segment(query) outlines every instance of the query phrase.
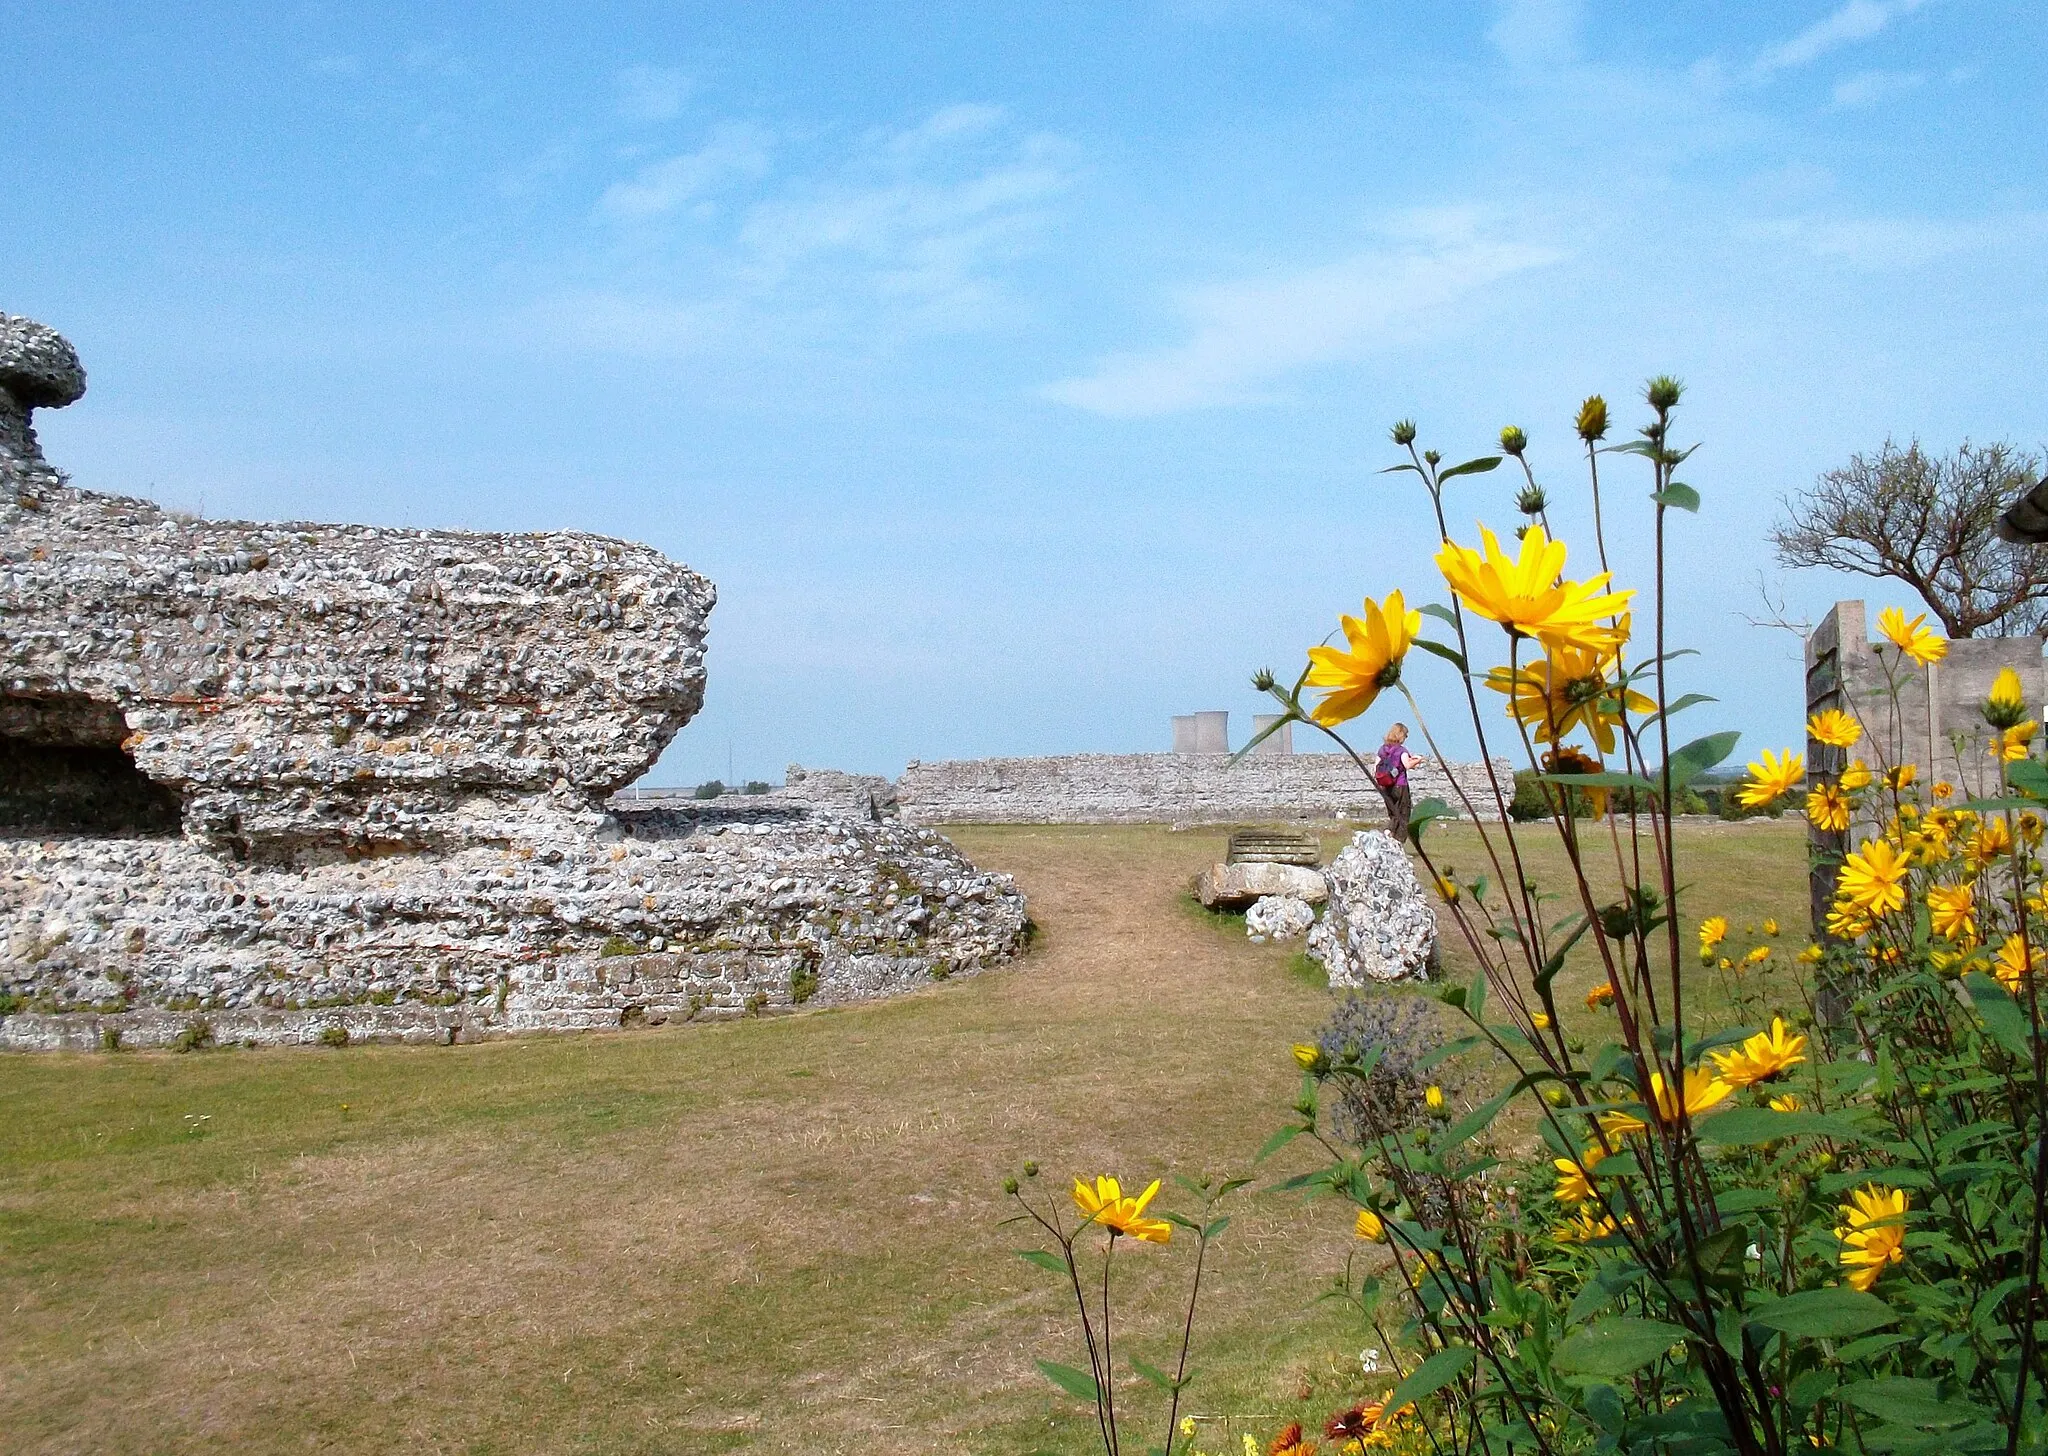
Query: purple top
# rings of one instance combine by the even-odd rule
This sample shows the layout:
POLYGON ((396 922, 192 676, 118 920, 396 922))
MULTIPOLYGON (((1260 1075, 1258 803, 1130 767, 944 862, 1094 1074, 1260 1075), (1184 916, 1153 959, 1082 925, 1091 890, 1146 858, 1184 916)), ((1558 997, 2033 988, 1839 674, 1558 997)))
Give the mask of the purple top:
POLYGON ((1407 772, 1409 756, 1403 744, 1389 742, 1382 745, 1378 754, 1377 770, 1382 773, 1391 774, 1397 787, 1407 786, 1408 780, 1407 772))

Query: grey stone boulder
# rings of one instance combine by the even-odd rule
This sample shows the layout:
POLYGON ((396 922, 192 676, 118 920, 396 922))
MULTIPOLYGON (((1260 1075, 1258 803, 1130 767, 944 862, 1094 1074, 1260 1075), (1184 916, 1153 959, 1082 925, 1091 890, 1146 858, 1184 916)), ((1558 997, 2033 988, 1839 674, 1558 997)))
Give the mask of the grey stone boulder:
POLYGON ((1292 865, 1259 862, 1214 865, 1197 875, 1194 889, 1199 902, 1208 909, 1243 910, 1267 896, 1291 897, 1312 905, 1321 903, 1328 897, 1323 877, 1316 869, 1292 865))
POLYGON ((1246 933, 1255 943, 1295 940, 1307 934, 1315 922, 1315 911, 1306 901, 1290 896, 1266 896, 1254 903, 1245 916, 1246 933))
POLYGON ((1361 831, 1323 872, 1330 901, 1322 918, 1309 933, 1307 952, 1326 967, 1332 988, 1352 988, 1397 981, 1431 979, 1437 960, 1437 925, 1434 906, 1401 847, 1384 830, 1361 831))

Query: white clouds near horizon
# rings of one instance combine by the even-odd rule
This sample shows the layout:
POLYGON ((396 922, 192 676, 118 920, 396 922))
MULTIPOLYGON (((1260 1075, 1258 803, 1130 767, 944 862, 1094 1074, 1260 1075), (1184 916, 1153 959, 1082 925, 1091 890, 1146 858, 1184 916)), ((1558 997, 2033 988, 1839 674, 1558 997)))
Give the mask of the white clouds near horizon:
POLYGON ((1764 51, 1754 61, 1751 74, 1760 80, 1780 71, 1800 68, 1843 46, 1875 37, 1896 19, 1921 9, 1928 0, 1847 0, 1844 4, 1783 42, 1764 51))

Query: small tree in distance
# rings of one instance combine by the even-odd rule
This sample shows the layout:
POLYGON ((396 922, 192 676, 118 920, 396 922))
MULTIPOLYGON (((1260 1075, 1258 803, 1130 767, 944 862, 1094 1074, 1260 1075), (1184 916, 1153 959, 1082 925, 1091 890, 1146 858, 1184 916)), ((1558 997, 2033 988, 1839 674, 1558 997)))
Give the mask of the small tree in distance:
POLYGON ((2037 480, 2037 457, 2003 441, 1977 447, 1966 441, 1950 456, 1928 455, 1916 440, 1903 449, 1888 439, 1875 456, 1854 455, 1846 466, 1823 473, 1807 494, 1780 498, 1787 515, 1771 532, 1779 561, 1789 567, 1821 567, 1899 580, 1913 587, 1952 637, 2032 634, 2048 623, 2048 546, 2004 542, 1995 534, 2000 513, 2037 480))

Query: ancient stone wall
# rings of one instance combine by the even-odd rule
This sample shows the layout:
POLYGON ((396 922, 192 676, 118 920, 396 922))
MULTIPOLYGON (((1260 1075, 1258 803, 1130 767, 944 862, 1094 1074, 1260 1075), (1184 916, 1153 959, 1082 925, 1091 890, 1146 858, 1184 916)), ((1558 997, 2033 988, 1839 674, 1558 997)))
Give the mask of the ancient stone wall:
MULTIPOLYGON (((1094 754, 910 764, 894 787, 901 814, 915 824, 1136 822, 1205 823, 1342 821, 1383 825, 1386 816, 1381 796, 1369 777, 1344 755, 1251 755, 1233 765, 1227 754, 1094 754)), ((1461 809, 1460 790, 1489 818, 1498 815, 1485 764, 1453 764, 1449 773, 1434 763, 1410 773, 1416 803, 1433 796, 1461 809)), ((1512 795, 1512 765, 1498 758, 1493 765, 1504 793, 1512 795)))
POLYGON ((1023 943, 1024 903, 1006 877, 980 873, 937 833, 835 806, 745 799, 704 806, 610 805, 613 793, 646 771, 701 704, 711 582, 648 547, 572 532, 519 535, 187 520, 140 501, 75 489, 40 457, 30 412, 77 398, 85 383, 70 345, 42 326, 0 314, 0 989, 0 1046, 150 1045, 207 1030, 223 1039, 307 1042, 330 1032, 449 1039, 541 1027, 617 1026, 885 994, 997 963, 1023 943))

